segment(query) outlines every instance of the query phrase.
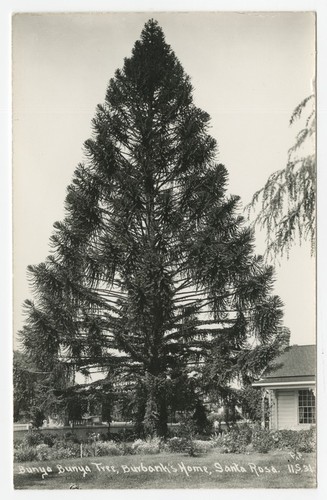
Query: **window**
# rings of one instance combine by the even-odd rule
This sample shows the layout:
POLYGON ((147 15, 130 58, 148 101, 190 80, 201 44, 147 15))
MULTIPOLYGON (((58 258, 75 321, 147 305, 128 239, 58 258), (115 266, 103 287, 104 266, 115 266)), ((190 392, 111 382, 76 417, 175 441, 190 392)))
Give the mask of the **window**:
POLYGON ((299 390, 299 396, 298 400, 299 408, 299 423, 304 424, 315 423, 315 398, 314 394, 312 390, 299 390))

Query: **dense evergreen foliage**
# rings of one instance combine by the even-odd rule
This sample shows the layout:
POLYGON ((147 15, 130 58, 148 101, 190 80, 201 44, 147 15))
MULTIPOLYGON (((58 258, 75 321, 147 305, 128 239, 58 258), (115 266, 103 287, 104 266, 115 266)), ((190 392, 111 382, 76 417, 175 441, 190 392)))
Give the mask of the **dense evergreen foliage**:
MULTIPOLYGON (((66 216, 63 221, 55 223, 50 256, 41 265, 28 267, 35 301, 26 301, 26 323, 21 333, 23 347, 37 367, 52 371, 59 363, 86 374, 94 368, 104 370, 118 391, 122 389, 135 395, 135 419, 149 434, 166 435, 168 412, 182 402, 177 392, 205 399, 207 380, 215 382, 217 390, 227 388, 235 375, 247 381, 260 370, 280 346, 282 339, 282 305, 279 298, 271 294, 274 280, 272 267, 265 267, 261 258, 253 254, 253 235, 238 212, 238 197, 226 195, 227 172, 225 167, 215 161, 217 153, 216 141, 208 134, 209 115, 194 105, 191 83, 156 22, 151 19, 145 26, 129 57, 109 82, 104 104, 98 106, 93 123, 93 137, 85 142, 86 161, 76 169, 65 202, 66 216)), ((191 398, 185 397, 185 407, 191 398)))

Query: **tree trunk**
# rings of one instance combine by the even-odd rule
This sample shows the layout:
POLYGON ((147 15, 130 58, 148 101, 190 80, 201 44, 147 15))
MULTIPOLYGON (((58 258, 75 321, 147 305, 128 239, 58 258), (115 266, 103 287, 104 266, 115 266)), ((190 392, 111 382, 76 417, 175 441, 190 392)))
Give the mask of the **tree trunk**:
POLYGON ((166 438, 168 430, 168 417, 165 381, 163 378, 147 373, 146 378, 147 395, 146 412, 145 410, 144 426, 145 434, 152 437, 156 435, 160 437, 166 438))
POLYGON ((168 431, 168 413, 166 397, 166 392, 164 388, 162 388, 161 391, 158 396, 159 396, 158 406, 159 412, 157 426, 157 435, 163 438, 166 439, 168 431))

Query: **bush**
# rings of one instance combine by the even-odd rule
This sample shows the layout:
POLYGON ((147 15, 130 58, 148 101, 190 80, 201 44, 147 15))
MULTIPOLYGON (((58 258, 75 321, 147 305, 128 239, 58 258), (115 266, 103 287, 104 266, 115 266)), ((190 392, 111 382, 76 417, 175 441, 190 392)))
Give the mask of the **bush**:
MULTIPOLYGON (((163 450, 173 453, 186 453, 192 456, 201 453, 206 453, 214 447, 221 447, 221 451, 225 453, 243 453, 251 450, 261 453, 266 453, 272 449, 289 450, 296 452, 309 453, 315 451, 315 429, 297 431, 291 430, 270 431, 256 426, 252 428, 247 424, 240 424, 222 435, 216 435, 209 440, 196 439, 186 426, 183 430, 185 435, 181 437, 176 436, 168 439, 165 446, 158 437, 145 440, 138 439, 132 443, 109 441, 93 441, 82 446, 83 457, 128 455, 137 454, 156 454, 163 450)), ((80 444, 75 442, 75 436, 71 434, 62 438, 48 434, 43 434, 34 430, 26 434, 22 441, 14 443, 14 460, 18 462, 31 461, 57 460, 67 458, 79 457, 81 452, 80 444)))
POLYGON ((266 429, 258 428, 253 430, 252 441, 253 449, 258 452, 261 453, 266 453, 271 450, 274 446, 274 440, 271 431, 270 431, 266 429))
POLYGON ((206 409, 203 404, 199 401, 197 401, 192 419, 194 423, 196 433, 206 434, 209 435, 212 429, 212 424, 209 420, 208 418, 206 409))
POLYGON ((167 440, 166 447, 169 452, 176 453, 182 453, 186 452, 188 447, 187 445, 187 441, 185 438, 177 437, 177 436, 171 438, 167 440))
POLYGON ((131 455, 135 454, 135 450, 133 448, 133 444, 131 443, 122 442, 121 444, 120 442, 120 448, 123 455, 131 455))
POLYGON ((252 431, 251 427, 247 424, 243 424, 241 425, 232 427, 230 431, 225 433, 220 437, 216 437, 216 445, 220 444, 222 447, 222 453, 244 453, 251 442, 252 435, 252 431))
POLYGON ((43 442, 42 435, 42 433, 38 431, 32 430, 26 433, 23 438, 23 443, 27 445, 28 446, 35 446, 43 442))
POLYGON ((196 452, 194 444, 194 440, 196 432, 196 426, 194 421, 190 412, 185 412, 180 418, 180 422, 178 437, 184 438, 185 445, 185 449, 189 456, 195 456, 196 452))
POLYGON ((35 447, 24 444, 20 444, 17 448, 14 449, 14 459, 16 462, 20 462, 31 461, 37 460, 37 451, 35 447))
POLYGON ((315 451, 316 445, 316 432, 315 428, 308 430, 295 431, 293 430, 284 430, 276 431, 272 433, 273 441, 274 439, 275 448, 285 450, 283 449, 288 449, 293 451, 304 452, 309 453, 315 451))
POLYGON ((48 455, 48 459, 63 459, 68 458, 79 457, 80 455, 80 446, 76 444, 70 444, 68 445, 64 443, 55 443, 57 444, 50 449, 49 448, 48 455))
MULTIPOLYGON (((165 446, 166 450, 172 453, 189 453, 190 443, 186 438, 174 437, 167 440, 167 442, 165 446)), ((202 453, 207 453, 211 449, 212 449, 214 445, 212 441, 195 439, 192 442, 193 452, 197 454, 202 453)))
POLYGON ((58 439, 57 436, 50 433, 43 433, 41 437, 44 444, 49 445, 47 446, 52 447, 58 439))
POLYGON ((303 430, 299 432, 299 438, 297 451, 301 452, 308 453, 312 452, 316 450, 316 430, 317 429, 313 428, 309 430, 303 430))
POLYGON ((96 448, 95 446, 97 456, 115 456, 122 455, 123 452, 117 443, 116 443, 112 441, 108 441, 102 442, 100 441, 96 443, 96 448))
POLYGON ((144 440, 139 439, 134 442, 132 446, 132 450, 137 454, 156 454, 160 452, 160 448, 161 442, 159 438, 155 437, 154 438, 143 441, 144 440))
POLYGON ((68 431, 68 432, 64 434, 64 441, 68 443, 68 442, 76 444, 80 444, 81 443, 81 439, 79 438, 78 437, 74 432, 68 431))
POLYGON ((213 444, 211 441, 205 440, 201 440, 197 439, 193 441, 194 449, 195 449, 195 453, 206 453, 213 448, 213 444))
POLYGON ((36 446, 37 459, 41 461, 49 459, 49 455, 50 447, 46 444, 42 443, 36 446))

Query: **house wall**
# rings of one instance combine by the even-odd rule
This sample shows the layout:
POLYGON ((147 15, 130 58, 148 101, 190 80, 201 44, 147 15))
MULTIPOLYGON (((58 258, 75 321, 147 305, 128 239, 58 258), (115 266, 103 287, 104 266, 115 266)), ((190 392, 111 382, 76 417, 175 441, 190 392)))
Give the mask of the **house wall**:
POLYGON ((312 424, 299 424, 298 395, 298 389, 277 389, 271 390, 271 407, 270 428, 276 430, 288 429, 293 430, 309 429, 312 424))
POLYGON ((296 426, 298 422, 297 413, 297 396, 298 390, 291 389, 289 390, 276 390, 277 408, 277 423, 278 429, 292 429, 296 426))

